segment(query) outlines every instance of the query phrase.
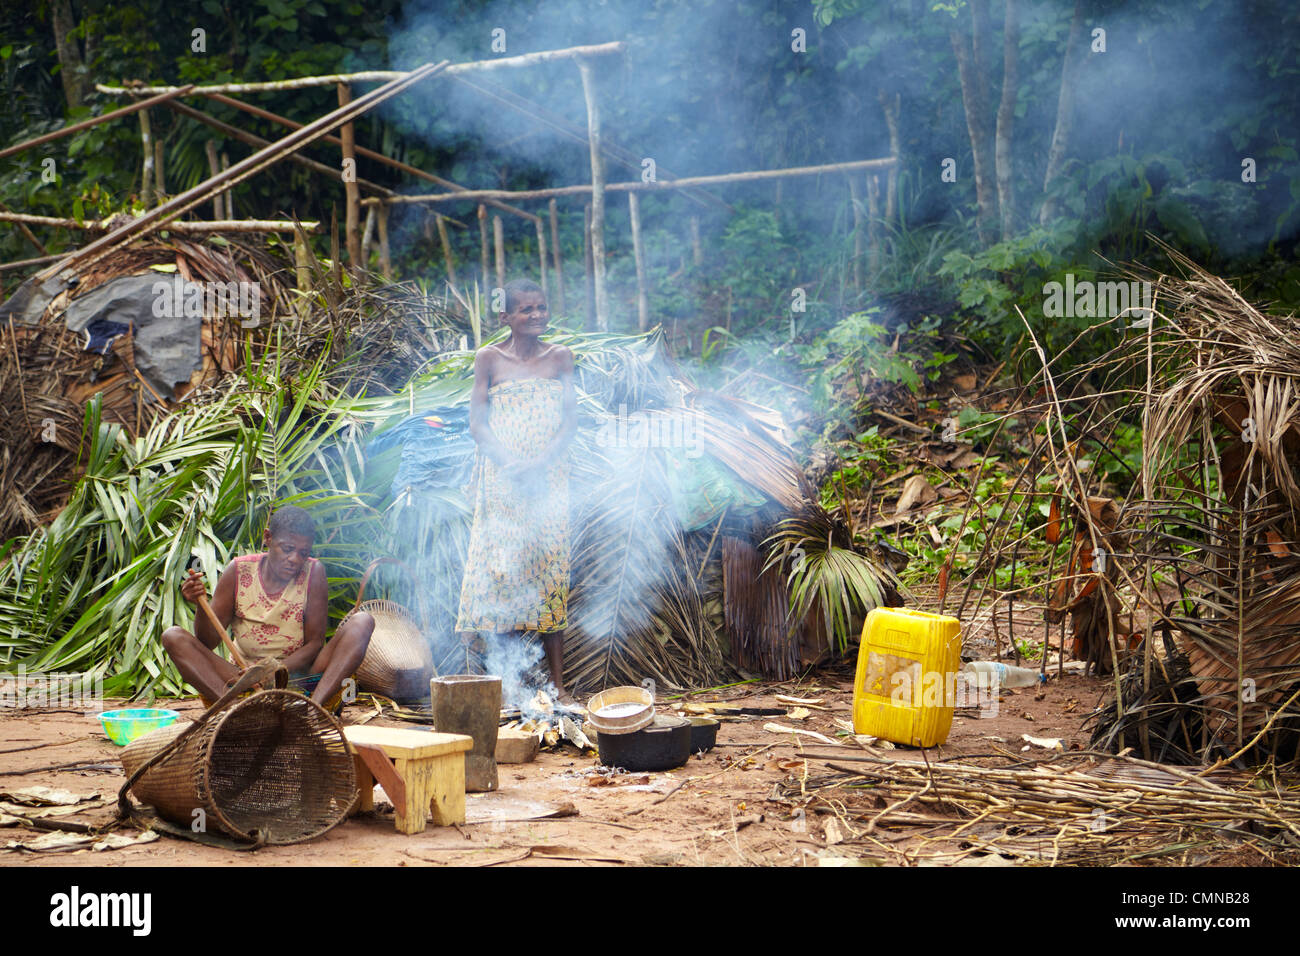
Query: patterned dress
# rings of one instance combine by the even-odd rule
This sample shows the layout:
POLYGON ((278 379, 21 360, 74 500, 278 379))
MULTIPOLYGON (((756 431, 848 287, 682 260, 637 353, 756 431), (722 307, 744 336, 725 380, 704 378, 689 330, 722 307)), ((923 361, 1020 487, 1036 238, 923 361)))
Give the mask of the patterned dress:
POLYGON ((279 593, 269 595, 263 587, 258 571, 259 563, 267 554, 261 553, 234 558, 237 580, 234 618, 231 628, 231 637, 245 658, 251 662, 265 657, 284 658, 301 647, 305 643, 304 622, 308 583, 318 559, 309 558, 296 578, 279 593))
MULTIPOLYGON (((456 630, 465 632, 560 631, 566 626, 569 583, 568 464, 562 460, 514 482, 491 459, 480 453, 475 464, 475 507, 456 630)), ((493 385, 488 392, 488 425, 510 455, 525 459, 540 454, 561 430, 563 419, 563 385, 555 379, 522 379, 493 385)))

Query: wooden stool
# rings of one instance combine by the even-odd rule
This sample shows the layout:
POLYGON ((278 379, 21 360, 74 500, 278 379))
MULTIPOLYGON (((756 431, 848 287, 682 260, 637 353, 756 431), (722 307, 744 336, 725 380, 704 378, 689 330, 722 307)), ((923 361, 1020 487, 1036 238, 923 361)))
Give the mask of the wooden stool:
POLYGON ((373 787, 377 780, 394 804, 396 829, 406 835, 425 831, 427 816, 431 810, 435 825, 444 826, 465 822, 465 753, 473 747, 473 740, 470 736, 403 729, 357 725, 344 727, 345 736, 354 755, 359 798, 353 813, 373 810, 373 787))

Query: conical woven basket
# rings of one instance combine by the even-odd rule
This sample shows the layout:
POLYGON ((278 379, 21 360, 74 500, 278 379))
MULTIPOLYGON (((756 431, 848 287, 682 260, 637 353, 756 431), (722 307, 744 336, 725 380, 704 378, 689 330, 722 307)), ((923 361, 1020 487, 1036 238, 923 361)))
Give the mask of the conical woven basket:
MULTIPOLYGON (((269 689, 234 702, 142 775, 130 790, 138 800, 154 807, 163 818, 190 829, 197 820, 243 841, 285 845, 317 837, 344 820, 356 797, 354 762, 339 724, 327 712, 295 692, 269 689)), ((127 778, 192 725, 180 722, 134 740, 121 752, 127 778)))
POLYGON ((428 699, 430 677, 436 676, 430 645, 422 633, 412 613, 403 605, 384 599, 363 601, 365 587, 373 571, 381 563, 402 564, 394 559, 379 559, 371 564, 363 577, 357 601, 348 618, 359 611, 369 613, 376 622, 367 652, 355 675, 359 688, 400 700, 428 699))

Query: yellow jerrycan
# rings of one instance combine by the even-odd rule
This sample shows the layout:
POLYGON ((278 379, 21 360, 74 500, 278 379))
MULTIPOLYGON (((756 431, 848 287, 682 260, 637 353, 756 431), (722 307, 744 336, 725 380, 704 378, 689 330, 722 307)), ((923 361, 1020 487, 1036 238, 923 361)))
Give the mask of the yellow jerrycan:
POLYGON ((906 745, 928 748, 945 742, 950 731, 961 664, 960 622, 955 618, 907 608, 876 608, 868 613, 861 638, 854 688, 853 723, 856 734, 873 736, 906 745))

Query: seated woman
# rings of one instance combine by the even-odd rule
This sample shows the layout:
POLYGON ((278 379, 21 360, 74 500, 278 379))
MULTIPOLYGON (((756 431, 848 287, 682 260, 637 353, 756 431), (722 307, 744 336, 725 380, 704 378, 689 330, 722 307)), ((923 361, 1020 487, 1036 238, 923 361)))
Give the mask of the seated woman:
MULTIPOLYGON (((278 660, 289 670, 291 681, 320 674, 311 701, 322 706, 339 691, 344 680, 355 673, 367 651, 375 619, 361 611, 346 619, 328 644, 324 643, 328 615, 328 590, 325 569, 319 560, 310 556, 315 536, 314 522, 308 512, 296 506, 283 506, 273 514, 263 536, 265 552, 234 558, 222 573, 211 600, 212 610, 248 662, 268 657, 278 660)), ((166 629, 161 641, 184 678, 212 702, 219 698, 241 673, 237 666, 214 652, 222 640, 205 615, 196 616, 195 635, 177 626, 166 629)), ((207 591, 202 577, 192 568, 180 591, 193 604, 207 591)))

